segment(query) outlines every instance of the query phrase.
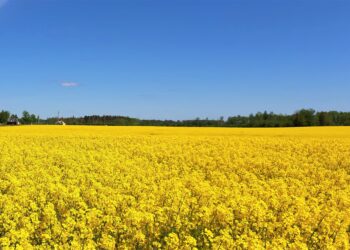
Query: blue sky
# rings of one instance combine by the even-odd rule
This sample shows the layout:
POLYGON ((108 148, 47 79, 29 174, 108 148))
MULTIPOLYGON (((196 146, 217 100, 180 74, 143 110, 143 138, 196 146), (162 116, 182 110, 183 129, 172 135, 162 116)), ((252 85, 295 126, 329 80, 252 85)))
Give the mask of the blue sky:
POLYGON ((55 116, 59 110, 64 116, 99 114, 127 115, 132 117, 165 119, 214 118, 267 110, 279 113, 291 113, 303 107, 324 110, 350 111, 350 1, 344 0, 294 0, 255 0, 168 0, 0 0, 0 109, 7 109, 19 114, 24 110, 36 113, 43 117, 55 116))

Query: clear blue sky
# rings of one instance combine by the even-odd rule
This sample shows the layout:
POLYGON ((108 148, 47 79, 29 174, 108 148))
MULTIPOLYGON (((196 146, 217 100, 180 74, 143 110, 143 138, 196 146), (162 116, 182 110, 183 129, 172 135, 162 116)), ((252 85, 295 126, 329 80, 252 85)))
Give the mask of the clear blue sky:
POLYGON ((25 109, 43 117, 55 116, 59 110, 64 116, 99 114, 127 115, 132 117, 165 119, 212 118, 267 110, 279 113, 290 113, 304 107, 319 110, 331 110, 350 111, 350 1, 344 0, 292 0, 230 0, 168 0, 0 0, 0 109, 7 109, 19 114, 25 109))

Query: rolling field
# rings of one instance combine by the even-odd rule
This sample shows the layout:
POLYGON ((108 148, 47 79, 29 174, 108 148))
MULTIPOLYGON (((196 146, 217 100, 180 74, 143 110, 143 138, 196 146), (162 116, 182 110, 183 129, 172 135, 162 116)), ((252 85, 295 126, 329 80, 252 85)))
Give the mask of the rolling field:
POLYGON ((350 127, 279 128, 263 129, 135 127, 22 126, 18 127, 0 127, 0 249, 214 249, 350 249, 350 127))

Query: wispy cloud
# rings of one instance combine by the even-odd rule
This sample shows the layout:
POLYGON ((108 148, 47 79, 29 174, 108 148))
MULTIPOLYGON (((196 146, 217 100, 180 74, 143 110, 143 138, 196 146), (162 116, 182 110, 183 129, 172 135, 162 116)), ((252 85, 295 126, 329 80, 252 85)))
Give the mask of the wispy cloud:
POLYGON ((0 8, 5 5, 8 1, 9 0, 0 0, 0 8))
POLYGON ((79 83, 73 82, 62 82, 61 85, 63 87, 67 87, 67 88, 71 87, 75 87, 79 86, 79 83))

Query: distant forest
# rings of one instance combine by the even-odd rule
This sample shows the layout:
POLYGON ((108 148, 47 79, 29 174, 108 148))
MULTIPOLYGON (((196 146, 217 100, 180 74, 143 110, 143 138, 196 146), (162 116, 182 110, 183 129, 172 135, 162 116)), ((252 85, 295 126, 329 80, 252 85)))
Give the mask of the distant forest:
MULTIPOLYGON (((260 112, 246 116, 232 116, 225 119, 222 117, 219 119, 201 119, 199 118, 191 120, 149 120, 126 117, 127 116, 112 116, 106 115, 100 116, 96 115, 92 116, 60 118, 62 120, 68 125, 98 125, 121 126, 168 126, 191 127, 288 127, 311 126, 350 126, 350 112, 341 112, 335 111, 323 112, 325 111, 317 112, 312 109, 302 109, 290 115, 282 114, 276 114, 272 112, 260 112)), ((30 114, 28 111, 24 111, 20 117, 7 111, 0 111, 0 124, 6 124, 9 120, 17 119, 22 124, 55 124, 59 119, 56 117, 45 119, 40 119, 40 117, 34 114, 30 114)))

